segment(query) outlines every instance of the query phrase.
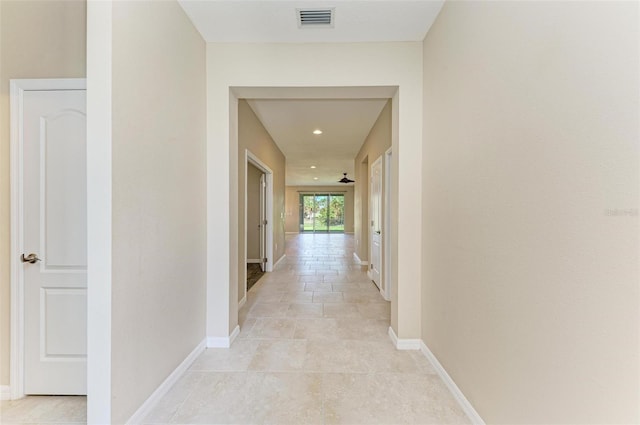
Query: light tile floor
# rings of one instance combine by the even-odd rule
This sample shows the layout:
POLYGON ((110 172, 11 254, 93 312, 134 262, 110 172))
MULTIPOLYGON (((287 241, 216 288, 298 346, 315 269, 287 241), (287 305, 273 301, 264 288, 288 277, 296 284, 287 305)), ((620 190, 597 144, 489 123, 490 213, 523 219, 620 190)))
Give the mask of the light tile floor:
POLYGON ((352 235, 330 234, 287 235, 286 257, 273 272, 266 275, 252 288, 239 315, 241 333, 230 349, 208 349, 194 362, 189 371, 164 398, 146 420, 148 424, 465 424, 469 421, 424 356, 419 351, 396 351, 388 337, 390 307, 366 274, 366 269, 353 262, 354 240, 352 235))
MULTIPOLYGON (((241 333, 230 349, 207 349, 144 421, 149 424, 465 424, 469 421, 426 359, 418 351, 396 351, 388 338, 389 305, 366 275, 366 269, 353 263, 354 236, 337 234, 301 234, 287 237, 286 257, 275 271, 264 276, 251 290, 239 316, 241 333)), ((87 419, 84 397, 30 397, 13 402, 1 402, 1 423, 81 423, 87 419)))
POLYGON ((0 401, 0 422, 2 425, 17 424, 86 424, 86 397, 78 396, 30 396, 19 400, 11 401, 0 401))

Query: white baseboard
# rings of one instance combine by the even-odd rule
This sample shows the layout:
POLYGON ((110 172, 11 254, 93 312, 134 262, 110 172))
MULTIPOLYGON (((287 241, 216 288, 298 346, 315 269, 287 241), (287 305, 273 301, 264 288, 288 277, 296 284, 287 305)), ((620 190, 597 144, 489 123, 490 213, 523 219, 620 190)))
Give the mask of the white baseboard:
POLYGON ((231 334, 227 337, 207 337, 206 344, 207 348, 229 348, 235 339, 238 335, 240 331, 240 327, 237 325, 231 334))
POLYGON ((0 386, 0 400, 10 400, 11 398, 11 393, 10 386, 0 386))
POLYGON ((420 340, 420 349, 423 354, 430 362, 438 374, 452 394, 472 423, 478 425, 485 425, 484 421, 456 384, 443 367, 424 342, 420 340))
POLYGON ((361 265, 367 265, 369 264, 368 261, 362 261, 354 251, 353 255, 356 262, 357 263, 361 265))
POLYGON ((205 340, 202 340, 195 348, 180 364, 160 385, 138 409, 129 419, 125 424, 141 424, 161 399, 184 374, 195 360, 205 349, 205 340))
POLYGON ((398 338, 395 332, 390 325, 388 332, 390 338, 395 347, 399 350, 421 350, 421 339, 402 339, 398 338))
POLYGON ((286 256, 286 254, 284 254, 273 264, 273 268, 275 269, 286 256))
POLYGON ((254 263, 260 264, 261 262, 261 260, 259 259, 247 259, 247 263, 252 264, 256 264, 254 263))
POLYGON ((239 309, 241 309, 243 307, 247 300, 247 296, 246 295, 239 301, 238 308, 239 309))

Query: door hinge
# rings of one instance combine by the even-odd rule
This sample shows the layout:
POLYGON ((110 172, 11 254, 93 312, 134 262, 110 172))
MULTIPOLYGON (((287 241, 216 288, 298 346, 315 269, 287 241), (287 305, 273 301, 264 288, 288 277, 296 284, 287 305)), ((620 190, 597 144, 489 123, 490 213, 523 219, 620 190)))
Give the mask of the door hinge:
POLYGON ((265 263, 267 263, 268 259, 267 258, 263 258, 262 262, 265 263))
POLYGON ((370 268, 373 269, 373 264, 370 264, 370 268))
POLYGON ((263 220, 263 224, 266 225, 268 224, 268 221, 267 220, 263 220))

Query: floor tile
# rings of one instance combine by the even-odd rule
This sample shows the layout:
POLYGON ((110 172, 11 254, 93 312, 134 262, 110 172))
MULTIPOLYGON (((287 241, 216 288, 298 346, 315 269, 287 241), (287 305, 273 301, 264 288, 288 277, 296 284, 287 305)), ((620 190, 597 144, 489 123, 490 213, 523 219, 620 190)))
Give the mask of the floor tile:
POLYGON ((199 382, 205 374, 205 372, 195 372, 187 371, 180 379, 159 402, 153 410, 143 421, 146 424, 166 424, 171 423, 171 420, 187 398, 196 388, 199 382))
POLYGON ((284 292, 281 301, 291 303, 311 303, 313 300, 313 292, 303 291, 297 291, 293 292, 284 292))
MULTIPOLYGON (((386 303, 386 302, 379 292, 375 291, 373 292, 371 291, 361 290, 357 292, 346 292, 344 295, 344 302, 349 303, 362 303, 360 304, 369 303, 386 303)), ((362 307, 367 309, 370 307, 362 307)))
POLYGON ((390 317, 390 307, 389 303, 385 302, 383 303, 373 303, 363 304, 361 303, 356 305, 361 317, 369 319, 385 319, 390 317))
POLYGON ((222 373, 206 373, 198 383, 194 386, 194 390, 191 394, 183 403, 173 417, 171 423, 184 424, 247 424, 255 421, 255 405, 259 400, 258 388, 261 382, 261 375, 245 372, 226 372, 222 373))
POLYGON ((10 401, 0 401, 0 424, 11 423, 17 424, 20 423, 69 423, 86 423, 86 397, 80 396, 29 396, 22 399, 10 401))
POLYGON ((332 291, 337 292, 357 292, 362 290, 357 283, 333 283, 332 286, 332 291))
POLYGON ((287 311, 287 316, 296 318, 305 317, 322 317, 323 313, 323 308, 322 304, 304 303, 291 303, 287 311))
POLYGON ((341 292, 313 292, 313 303, 340 303, 344 302, 343 293, 341 292))
POLYGON ((365 319, 359 317, 355 318, 343 318, 337 319, 337 327, 336 331, 340 339, 349 340, 361 340, 378 341, 388 345, 389 347, 394 349, 393 345, 389 344, 388 327, 389 329, 389 320, 385 319, 379 320, 365 319))
POLYGON ((306 283, 305 286, 305 291, 310 291, 319 292, 317 291, 331 292, 332 290, 332 285, 329 283, 306 283))
POLYGON ((311 373, 266 373, 262 375, 263 381, 259 389, 260 397, 254 408, 256 412, 256 419, 261 418, 264 424, 303 424, 316 425, 323 424, 322 397, 322 375, 311 373))
POLYGON ((337 340, 341 339, 341 335, 338 332, 338 323, 337 319, 329 318, 304 318, 296 320, 296 326, 293 338, 295 339, 318 340, 337 340))
POLYGON ((393 374, 328 374, 323 377, 325 424, 467 424, 469 421, 439 378, 433 375, 393 374))
POLYGON ((239 339, 234 342, 230 348, 209 348, 205 350, 203 354, 198 357, 191 366, 189 370, 194 371, 246 371, 253 357, 260 342, 248 339, 239 339))
POLYGON ((238 338, 241 339, 246 338, 250 333, 257 320, 256 318, 246 318, 245 316, 244 320, 239 321, 240 331, 238 338))
POLYGON ((286 316, 289 307, 289 303, 265 303, 257 302, 249 311, 247 316, 256 318, 263 317, 282 317, 286 316))
POLYGON ((371 371, 371 366, 368 359, 369 353, 366 352, 366 347, 359 341, 324 341, 310 340, 306 348, 306 355, 304 363, 304 370, 310 372, 339 372, 364 373, 371 371))
POLYGON ((307 356, 307 341, 295 340, 262 340, 259 344, 251 362, 249 365, 249 370, 256 371, 302 371, 305 360, 307 356))
POLYGON ((289 339, 293 338, 296 323, 294 319, 280 318, 258 318, 251 331, 248 336, 248 338, 280 338, 289 339))
POLYGON ((341 318, 360 318, 361 316, 357 304, 333 303, 324 303, 324 307, 323 312, 324 317, 341 318))

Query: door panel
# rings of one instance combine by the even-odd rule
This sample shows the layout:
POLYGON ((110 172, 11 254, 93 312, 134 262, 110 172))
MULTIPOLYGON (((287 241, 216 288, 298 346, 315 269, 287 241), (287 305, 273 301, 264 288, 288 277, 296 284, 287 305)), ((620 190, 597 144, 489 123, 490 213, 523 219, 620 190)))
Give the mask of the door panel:
POLYGON ((86 305, 87 278, 86 163, 86 141, 85 90, 44 90, 40 91, 25 91, 23 97, 23 146, 24 254, 34 253, 42 260, 34 263, 21 263, 24 268, 25 366, 24 394, 86 394, 86 305))
POLYGON ((44 244, 40 251, 44 259, 45 269, 68 269, 85 270, 87 261, 87 237, 86 210, 87 206, 86 175, 85 116, 76 110, 65 110, 58 114, 41 118, 40 122, 41 176, 42 180, 41 193, 41 216, 44 220, 44 244))
POLYGON ((266 205, 266 177, 264 173, 260 177, 260 223, 259 227, 260 231, 260 267, 263 272, 266 271, 266 235, 267 224, 266 205))
POLYGON ((313 232, 314 225, 313 221, 314 221, 313 215, 315 210, 314 199, 314 195, 300 194, 300 232, 313 232))
POLYGON ((314 217, 314 230, 317 232, 328 232, 329 230, 328 222, 329 210, 329 197, 326 195, 315 195, 315 205, 316 205, 314 217))
POLYGON ((370 210, 371 224, 371 253, 370 260, 371 278, 380 289, 382 249, 381 238, 382 225, 381 221, 382 215, 382 161, 380 156, 372 165, 371 170, 370 210))
POLYGON ((82 357, 86 356, 87 328, 86 321, 76 320, 76 317, 86 317, 86 289, 78 288, 43 288, 41 294, 43 298, 41 301, 42 315, 45 328, 41 334, 43 338, 41 342, 42 358, 47 358, 82 357))
POLYGON ((331 232, 344 232, 344 195, 335 195, 331 194, 330 197, 330 206, 329 223, 331 232))

